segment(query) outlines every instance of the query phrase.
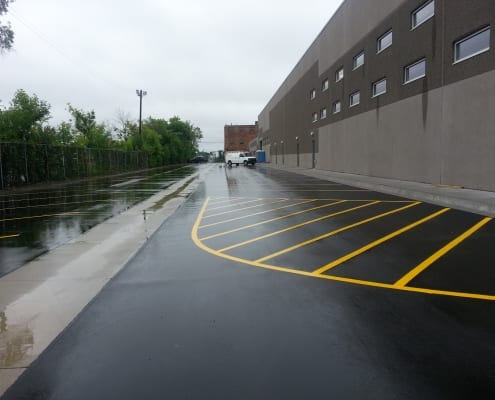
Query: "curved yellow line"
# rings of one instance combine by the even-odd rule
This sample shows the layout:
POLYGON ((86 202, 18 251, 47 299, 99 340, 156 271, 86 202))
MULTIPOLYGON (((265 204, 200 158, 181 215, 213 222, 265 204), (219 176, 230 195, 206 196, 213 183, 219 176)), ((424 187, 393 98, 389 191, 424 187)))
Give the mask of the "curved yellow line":
POLYGON ((210 198, 208 197, 200 211, 193 227, 191 234, 191 238, 197 247, 211 254, 231 261, 265 269, 288 273, 315 278, 323 279, 372 287, 391 289, 399 291, 413 292, 425 294, 431 294, 455 297, 495 301, 495 295, 487 295, 472 293, 450 291, 406 286, 398 286, 394 284, 389 284, 330 275, 316 274, 317 273, 276 266, 259 262, 244 259, 219 252, 203 244, 198 237, 198 230, 203 215, 208 205, 210 198))

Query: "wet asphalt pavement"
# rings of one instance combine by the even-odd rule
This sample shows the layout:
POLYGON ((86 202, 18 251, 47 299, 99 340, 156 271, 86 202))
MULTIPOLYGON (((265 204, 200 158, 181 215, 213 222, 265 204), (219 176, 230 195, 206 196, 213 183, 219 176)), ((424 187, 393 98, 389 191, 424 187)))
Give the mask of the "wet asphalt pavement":
POLYGON ((73 239, 99 223, 122 212, 195 171, 193 166, 185 167, 170 167, 111 177, 97 178, 69 185, 34 189, 27 191, 0 191, 0 277, 21 266, 32 259, 73 239))
POLYGON ((493 221, 485 217, 261 167, 227 169, 202 165, 210 170, 196 192, 161 227, 127 266, 118 274, 6 393, 2 399, 425 399, 492 398, 495 394, 495 285, 491 245, 495 229, 493 221))

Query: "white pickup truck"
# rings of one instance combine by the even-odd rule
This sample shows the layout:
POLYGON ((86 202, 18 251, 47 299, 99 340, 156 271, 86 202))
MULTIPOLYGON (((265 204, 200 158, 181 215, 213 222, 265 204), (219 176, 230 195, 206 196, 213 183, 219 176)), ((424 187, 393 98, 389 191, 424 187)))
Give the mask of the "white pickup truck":
POLYGON ((234 163, 237 167, 241 164, 245 166, 250 165, 248 164, 255 165, 256 161, 256 157, 252 156, 249 155, 243 152, 230 151, 225 153, 225 162, 230 168, 234 163))

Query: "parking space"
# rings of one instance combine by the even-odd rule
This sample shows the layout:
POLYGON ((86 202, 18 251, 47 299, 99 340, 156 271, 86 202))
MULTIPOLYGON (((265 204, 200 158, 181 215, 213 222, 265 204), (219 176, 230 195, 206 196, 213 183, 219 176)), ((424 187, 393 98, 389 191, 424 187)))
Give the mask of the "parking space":
POLYGON ((206 200, 193 229, 192 236, 196 244, 204 250, 219 257, 254 266, 314 277, 382 288, 478 299, 495 300, 495 291, 492 284, 494 276, 489 242, 495 233, 495 225, 490 218, 479 215, 349 187, 301 177, 284 182, 280 187, 258 182, 258 188, 270 197, 211 197, 206 200))
POLYGON ((7 274, 37 256, 70 241, 97 224, 119 214, 152 195, 168 187, 177 181, 196 171, 196 167, 189 166, 180 168, 166 168, 112 177, 97 178, 67 185, 9 192, 5 191, 0 192, 0 276, 7 274))

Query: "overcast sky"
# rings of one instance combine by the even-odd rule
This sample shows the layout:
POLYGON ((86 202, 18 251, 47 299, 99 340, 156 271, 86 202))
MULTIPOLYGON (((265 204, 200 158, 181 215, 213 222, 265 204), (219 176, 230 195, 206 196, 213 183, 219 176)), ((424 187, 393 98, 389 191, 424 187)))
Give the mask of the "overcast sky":
POLYGON ((223 148, 223 124, 252 124, 268 101, 339 6, 343 0, 306 0, 302 1, 274 0, 59 0, 16 0, 10 6, 10 11, 2 20, 9 20, 15 32, 14 50, 0 56, 0 104, 7 106, 15 91, 21 88, 51 104, 52 125, 70 119, 65 107, 68 102, 87 111, 94 109, 98 120, 113 124, 120 110, 136 121, 139 114, 139 100, 135 89, 147 90, 148 94, 143 100, 143 117, 168 118, 176 115, 202 129, 204 137, 199 149, 209 151, 223 148))

